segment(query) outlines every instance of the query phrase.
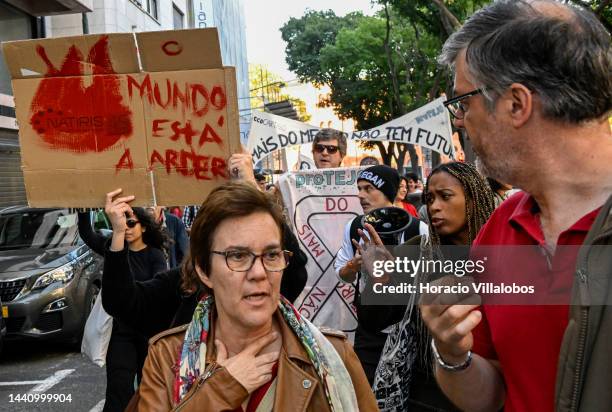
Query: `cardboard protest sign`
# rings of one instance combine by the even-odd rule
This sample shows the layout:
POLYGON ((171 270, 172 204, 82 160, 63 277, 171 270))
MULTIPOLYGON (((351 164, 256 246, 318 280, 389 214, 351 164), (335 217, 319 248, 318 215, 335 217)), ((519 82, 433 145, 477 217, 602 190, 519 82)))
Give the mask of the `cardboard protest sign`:
MULTIPOLYGON (((347 134, 347 139, 352 140, 384 141, 415 144, 435 151, 454 159, 455 153, 452 141, 452 129, 449 115, 443 104, 445 98, 440 98, 422 107, 380 126, 364 131, 356 131, 347 134)), ((307 124, 268 113, 253 111, 248 143, 248 148, 256 162, 273 152, 282 148, 290 146, 312 143, 316 134, 321 129, 307 124)))
POLYGON ((279 185, 284 202, 288 209, 292 227, 302 249, 308 257, 307 267, 308 279, 305 289, 294 304, 300 313, 317 325, 322 325, 342 330, 352 335, 357 325, 356 310, 354 306, 355 290, 353 285, 341 282, 336 275, 333 264, 337 253, 341 247, 346 224, 355 217, 363 213, 357 194, 356 178, 360 168, 335 168, 287 173, 280 178, 279 185))
POLYGON ((97 207, 103 205, 105 193, 119 187, 127 194, 136 195, 135 205, 200 204, 210 190, 228 179, 226 159, 239 149, 239 140, 235 72, 233 68, 222 67, 217 29, 197 29, 176 31, 110 34, 30 40, 2 43, 3 51, 13 82, 24 176, 29 204, 34 207, 97 207))

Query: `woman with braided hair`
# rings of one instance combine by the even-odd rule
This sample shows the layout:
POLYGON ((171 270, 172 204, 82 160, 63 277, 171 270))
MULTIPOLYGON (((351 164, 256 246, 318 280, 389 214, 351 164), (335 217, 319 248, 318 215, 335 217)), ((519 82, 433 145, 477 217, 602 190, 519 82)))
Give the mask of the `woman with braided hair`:
MULTIPOLYGON (((376 373, 373 388, 381 411, 404 411, 457 410, 437 386, 432 369, 432 356, 429 345, 430 337, 418 313, 418 292, 410 295, 398 295, 408 304, 389 306, 369 306, 376 309, 368 312, 370 318, 363 323, 377 329, 391 327, 376 373)), ((495 208, 493 194, 485 179, 481 176, 473 165, 466 163, 452 162, 438 166, 431 172, 423 192, 423 201, 427 208, 429 235, 420 235, 395 248, 393 256, 414 260, 437 261, 453 261, 469 259, 469 247, 479 231, 495 208)), ((421 270, 413 277, 415 285, 440 278, 443 274, 421 270)), ((410 278, 404 273, 383 277, 399 284, 410 278)), ((366 225, 374 244, 381 244, 374 231, 366 225)), ((373 298, 373 287, 366 287, 363 299, 373 298)), ((367 249, 372 244, 366 244, 361 256, 367 255, 367 249)))
POLYGON ((468 163, 456 162, 451 162, 439 166, 432 170, 423 193, 423 199, 427 207, 432 243, 438 245, 443 244, 470 245, 495 208, 493 194, 484 177, 480 175, 474 166, 468 163), (440 243, 443 238, 445 243, 440 243))

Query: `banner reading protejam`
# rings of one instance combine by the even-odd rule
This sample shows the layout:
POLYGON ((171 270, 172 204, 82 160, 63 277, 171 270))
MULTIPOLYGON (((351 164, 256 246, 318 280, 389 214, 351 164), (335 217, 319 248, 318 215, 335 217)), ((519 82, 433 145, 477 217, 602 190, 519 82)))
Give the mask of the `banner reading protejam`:
POLYGON ((345 227, 348 221, 361 214, 362 210, 357 196, 356 179, 360 168, 336 168, 330 169, 285 173, 279 180, 280 189, 291 220, 292 229, 299 241, 302 249, 308 257, 307 269, 308 273, 308 281, 304 290, 295 303, 300 313, 317 325, 343 330, 351 335, 357 325, 355 309, 353 303, 355 296, 355 289, 352 284, 340 282, 335 272, 333 264, 336 255, 341 246, 345 227))
MULTIPOLYGON (((449 115, 443 104, 444 98, 440 98, 422 107, 375 128, 364 131, 356 131, 346 134, 348 140, 386 141, 419 145, 441 153, 454 159, 455 153, 452 141, 452 130, 449 115)), ((311 143, 319 128, 294 120, 264 112, 253 111, 248 143, 248 148, 256 162, 273 152, 285 147, 311 143)))

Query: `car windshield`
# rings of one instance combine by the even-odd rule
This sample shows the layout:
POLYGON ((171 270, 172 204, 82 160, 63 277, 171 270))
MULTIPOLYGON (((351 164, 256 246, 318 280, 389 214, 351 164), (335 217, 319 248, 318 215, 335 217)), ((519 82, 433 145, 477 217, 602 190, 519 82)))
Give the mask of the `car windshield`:
POLYGON ((76 214, 70 214, 67 209, 51 210, 34 210, 30 209, 24 211, 0 214, 0 250, 35 248, 43 249, 63 247, 76 244, 78 231, 76 214))

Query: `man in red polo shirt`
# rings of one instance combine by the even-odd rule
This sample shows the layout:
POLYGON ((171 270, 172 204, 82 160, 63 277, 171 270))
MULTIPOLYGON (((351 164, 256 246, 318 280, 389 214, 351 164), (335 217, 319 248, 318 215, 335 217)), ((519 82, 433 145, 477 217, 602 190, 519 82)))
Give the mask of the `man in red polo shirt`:
MULTIPOLYGON (((583 245, 591 227, 611 238, 609 227, 609 203, 598 213, 612 192, 612 138, 608 121, 612 98, 610 35, 591 13, 551 1, 502 0, 485 7, 472 16, 445 44, 440 61, 455 68, 455 97, 446 102, 456 127, 465 129, 489 176, 524 189, 501 205, 480 232, 473 245, 538 245, 541 253, 529 257, 534 281, 546 284, 550 291, 580 289, 576 282, 588 283, 588 273, 575 267, 578 247, 560 254, 561 245, 583 245)), ((421 305, 422 316, 432 335, 432 346, 436 359, 436 378, 443 391, 462 410, 538 411, 563 410, 612 410, 612 360, 603 341, 611 336, 612 316, 609 309, 596 309, 599 317, 589 320, 589 309, 566 306, 488 305, 421 305), (603 323, 597 328, 592 327, 595 321, 603 323)), ((597 270, 594 277, 600 276, 609 299, 610 271, 597 270)), ((589 233, 589 241, 604 239, 589 233)))

